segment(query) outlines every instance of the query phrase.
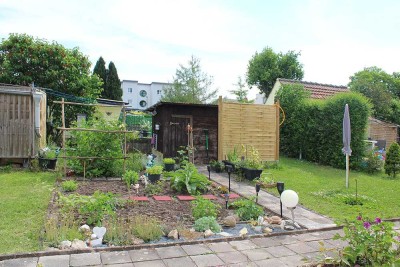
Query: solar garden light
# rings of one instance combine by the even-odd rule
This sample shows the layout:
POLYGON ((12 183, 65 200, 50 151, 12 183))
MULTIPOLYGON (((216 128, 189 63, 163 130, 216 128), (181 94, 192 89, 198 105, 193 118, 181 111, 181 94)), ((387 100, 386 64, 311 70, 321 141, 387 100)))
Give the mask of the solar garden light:
POLYGON ((228 186, 228 191, 230 194, 230 187, 231 189, 230 183, 231 177, 232 167, 231 165, 227 165, 226 168, 226 169, 228 173, 228 179, 229 179, 228 183, 229 181, 228 186))
POLYGON ((226 209, 228 209, 229 194, 230 193, 225 193, 227 194, 224 194, 226 206, 226 209))
POLYGON ((285 190, 281 195, 281 200, 283 205, 284 205, 291 211, 293 224, 294 226, 294 212, 293 212, 297 205, 299 200, 298 194, 295 191, 291 190, 285 190))
POLYGON ((260 183, 256 183, 255 187, 256 193, 256 203, 258 203, 258 195, 260 191, 261 187, 261 184, 260 183))
POLYGON ((212 180, 210 178, 211 166, 209 165, 207 165, 207 169, 209 176, 209 180, 212 180))
MULTIPOLYGON (((277 189, 279 194, 281 195, 284 190, 284 182, 277 182, 277 189)), ((283 218, 282 211, 282 202, 280 198, 280 210, 281 218, 283 218)))

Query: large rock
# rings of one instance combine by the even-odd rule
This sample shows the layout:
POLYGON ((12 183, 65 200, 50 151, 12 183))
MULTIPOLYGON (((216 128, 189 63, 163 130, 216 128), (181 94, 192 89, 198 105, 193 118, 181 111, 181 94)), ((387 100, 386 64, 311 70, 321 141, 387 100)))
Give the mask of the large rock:
POLYGON ((235 217, 233 216, 228 216, 224 218, 223 221, 223 225, 229 227, 235 227, 237 222, 235 217))
POLYGON ((132 239, 132 243, 133 245, 137 245, 144 244, 145 243, 143 239, 138 238, 134 237, 132 237, 131 241, 132 239))
POLYGON ((70 248, 72 244, 72 242, 68 240, 64 240, 66 241, 62 241, 59 246, 58 248, 61 250, 70 249, 70 248))
POLYGON ((82 249, 86 249, 88 248, 87 244, 83 241, 81 240, 75 239, 72 241, 71 248, 72 249, 77 249, 75 250, 82 249))
POLYGON ((170 231, 168 235, 168 238, 175 240, 177 240, 179 237, 177 229, 173 229, 175 230, 170 231))
POLYGON ((278 216, 272 216, 270 219, 270 223, 273 224, 275 224, 280 225, 282 221, 282 219, 278 216))
POLYGON ((210 229, 207 229, 204 233, 204 237, 206 238, 214 235, 214 231, 213 233, 210 229))
POLYGON ((241 237, 245 236, 248 232, 247 228, 245 227, 243 228, 239 231, 240 238, 241 237))
POLYGON ((269 234, 272 233, 273 230, 271 228, 267 227, 266 226, 263 230, 264 235, 265 234, 269 234))

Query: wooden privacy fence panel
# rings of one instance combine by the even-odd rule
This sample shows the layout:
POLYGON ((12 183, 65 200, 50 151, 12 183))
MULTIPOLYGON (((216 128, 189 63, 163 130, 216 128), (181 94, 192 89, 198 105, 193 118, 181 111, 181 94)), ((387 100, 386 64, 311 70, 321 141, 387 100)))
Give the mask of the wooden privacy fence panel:
POLYGON ((275 161, 279 159, 279 108, 278 104, 272 105, 241 104, 237 103, 223 103, 220 97, 218 105, 218 160, 224 160, 229 151, 233 150, 235 145, 239 145, 252 146, 258 150, 262 161, 275 161))

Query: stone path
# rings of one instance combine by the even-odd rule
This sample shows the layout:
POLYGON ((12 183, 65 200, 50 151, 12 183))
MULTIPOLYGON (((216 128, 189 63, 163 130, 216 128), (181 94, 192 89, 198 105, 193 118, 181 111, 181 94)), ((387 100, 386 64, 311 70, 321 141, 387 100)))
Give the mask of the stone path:
POLYGON ((177 245, 148 249, 116 251, 114 252, 99 252, 26 258, 7 260, 0 262, 0 267, 35 267, 39 266, 48 267, 90 266, 119 267, 142 267, 146 266, 151 267, 173 267, 234 266, 267 266, 271 267, 278 266, 300 266, 308 263, 303 259, 315 259, 319 254, 319 242, 324 242, 326 248, 342 247, 346 244, 341 241, 332 241, 332 236, 342 230, 332 230, 330 231, 325 231, 292 235, 288 235, 254 238, 237 241, 208 243, 191 245, 177 245))

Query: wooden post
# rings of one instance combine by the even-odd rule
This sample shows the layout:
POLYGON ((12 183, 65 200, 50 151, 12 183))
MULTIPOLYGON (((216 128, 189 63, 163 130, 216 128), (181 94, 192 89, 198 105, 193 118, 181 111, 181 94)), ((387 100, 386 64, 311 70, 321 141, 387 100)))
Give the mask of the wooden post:
POLYGON ((346 188, 350 187, 349 186, 349 156, 350 155, 346 154, 346 188))
MULTIPOLYGON (((123 150, 124 155, 123 168, 124 174, 126 170, 126 153, 127 147, 126 143, 127 143, 126 131, 125 131, 124 132, 124 152, 123 150)), ((126 113, 125 106, 123 103, 123 109, 122 107, 123 113, 123 123, 125 127, 125 130, 126 130, 126 113)), ((122 176, 121 179, 122 181, 122 176)))
POLYGON ((280 105, 279 101, 275 103, 276 109, 276 135, 275 152, 275 160, 278 160, 279 162, 279 151, 280 133, 280 115, 279 111, 280 109, 280 105))
POLYGON ((218 159, 219 161, 223 160, 223 152, 224 154, 223 145, 223 127, 222 123, 223 109, 223 105, 222 96, 219 96, 218 103, 218 134, 217 132, 218 140, 218 159))
MULTIPOLYGON (((62 127, 65 128, 66 128, 65 121, 65 116, 64 103, 64 99, 63 97, 61 102, 62 116, 62 127)), ((65 149, 66 143, 65 130, 62 130, 62 145, 63 153, 64 157, 66 156, 66 147, 65 149)), ((66 159, 65 157, 64 160, 64 177, 68 176, 67 175, 66 166, 66 159)))

